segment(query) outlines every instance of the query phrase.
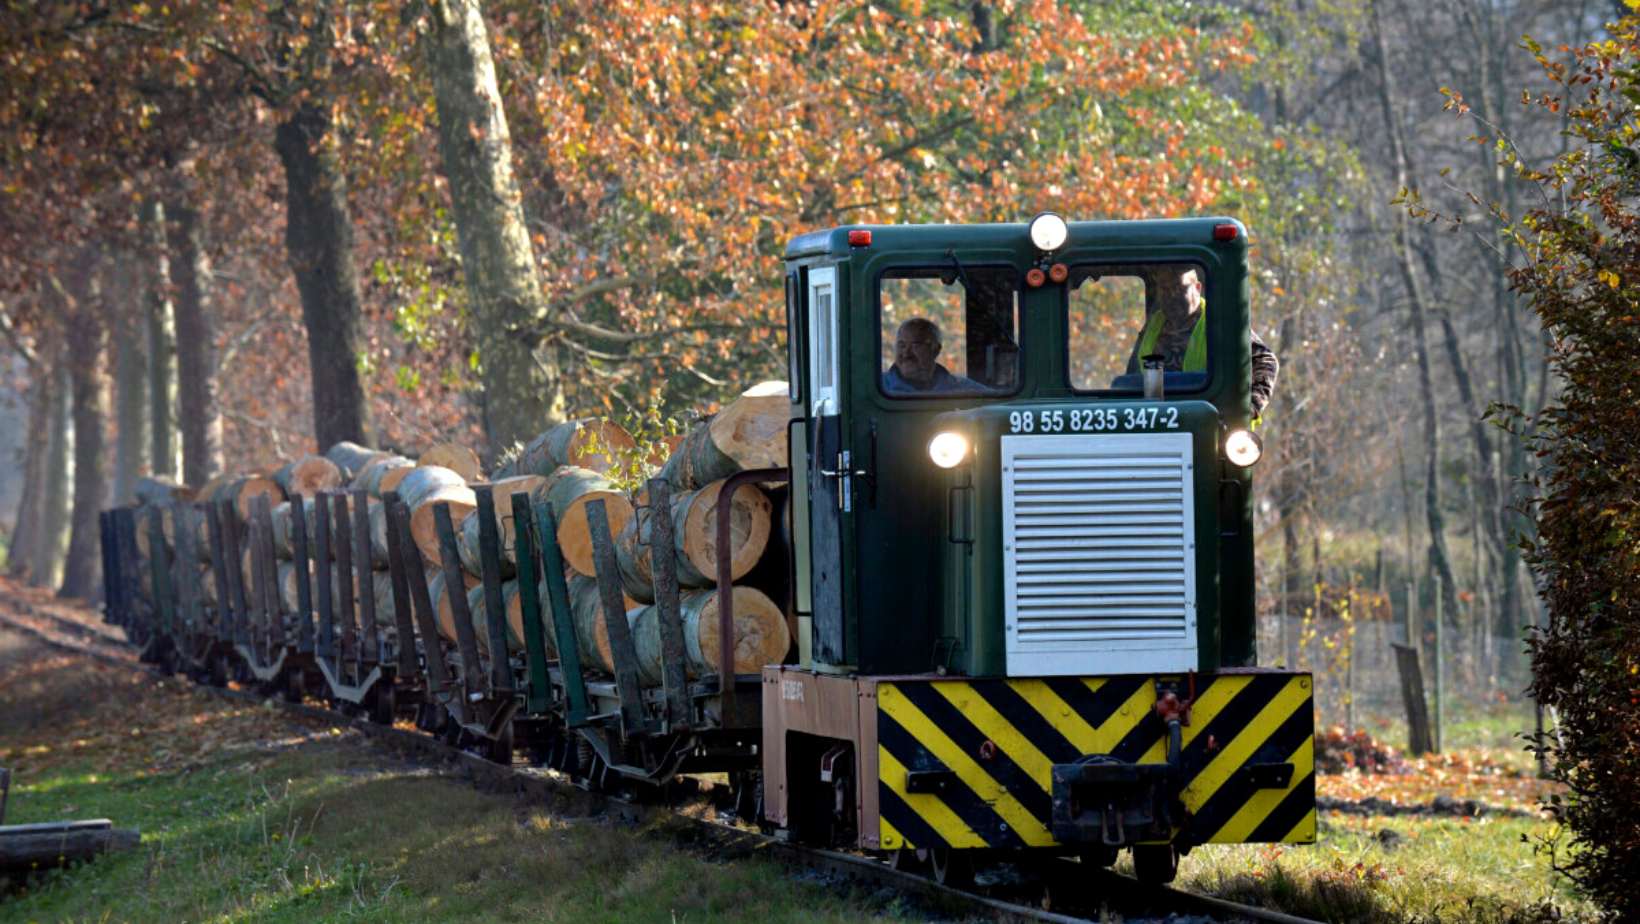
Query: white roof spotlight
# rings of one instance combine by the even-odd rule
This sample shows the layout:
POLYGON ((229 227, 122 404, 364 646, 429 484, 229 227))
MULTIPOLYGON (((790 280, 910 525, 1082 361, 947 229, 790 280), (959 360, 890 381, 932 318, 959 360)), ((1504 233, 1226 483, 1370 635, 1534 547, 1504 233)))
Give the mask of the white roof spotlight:
POLYGON ((1041 212, 1029 222, 1029 235, 1034 245, 1043 252, 1052 252, 1064 246, 1068 238, 1068 226, 1064 218, 1052 212, 1041 212))

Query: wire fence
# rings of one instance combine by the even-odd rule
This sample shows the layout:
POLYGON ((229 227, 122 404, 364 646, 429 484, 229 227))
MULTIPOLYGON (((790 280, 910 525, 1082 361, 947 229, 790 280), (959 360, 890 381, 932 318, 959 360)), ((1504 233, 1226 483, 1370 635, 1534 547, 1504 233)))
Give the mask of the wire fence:
MULTIPOLYGON (((1323 588, 1302 604, 1284 608, 1266 600, 1257 622, 1260 663, 1313 672, 1318 727, 1338 726, 1371 730, 1404 729, 1408 721, 1408 698, 1395 648, 1408 645, 1408 620, 1403 607, 1394 607, 1384 595, 1344 588, 1323 588)), ((1490 623, 1467 606, 1455 619, 1443 619, 1440 633, 1436 633, 1432 614, 1415 614, 1417 659, 1427 713, 1436 728, 1514 708, 1515 715, 1528 714, 1531 707, 1525 693, 1529 669, 1520 639, 1490 633, 1490 623)))

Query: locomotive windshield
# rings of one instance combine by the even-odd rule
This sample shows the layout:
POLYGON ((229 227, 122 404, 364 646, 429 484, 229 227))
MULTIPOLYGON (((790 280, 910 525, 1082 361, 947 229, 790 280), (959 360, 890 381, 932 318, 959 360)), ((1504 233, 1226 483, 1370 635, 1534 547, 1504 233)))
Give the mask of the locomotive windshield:
POLYGON ((894 398, 1001 396, 1016 392, 1019 384, 1018 307, 1019 275, 1012 267, 969 267, 954 261, 943 266, 888 270, 879 280, 881 363, 880 385, 884 394, 894 398))
POLYGON ((1205 268, 1193 262, 1071 267, 1068 287, 1067 318, 1070 386, 1079 391, 1137 390, 1142 387, 1141 371, 1145 357, 1160 357, 1169 390, 1200 388, 1207 380, 1208 339, 1205 321, 1207 280, 1205 268))

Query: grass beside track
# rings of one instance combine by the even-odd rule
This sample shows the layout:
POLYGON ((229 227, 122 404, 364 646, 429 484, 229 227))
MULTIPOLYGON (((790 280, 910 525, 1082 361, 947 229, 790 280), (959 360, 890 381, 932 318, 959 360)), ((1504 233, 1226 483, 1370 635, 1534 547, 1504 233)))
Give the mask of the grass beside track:
POLYGON ((7 823, 101 816, 143 832, 140 848, 71 870, 46 874, 25 890, 0 899, 0 921, 456 921, 850 921, 908 916, 892 896, 865 896, 833 884, 797 881, 775 864, 751 858, 722 863, 678 850, 669 840, 596 818, 570 819, 399 763, 351 738, 358 733, 293 719, 273 709, 227 702, 175 681, 161 682, 51 650, 0 630, 0 760, 15 771, 7 823))
MULTIPOLYGON (((1427 805, 1437 797, 1476 801, 1514 814, 1492 813, 1473 818, 1426 815, 1359 815, 1322 811, 1317 846, 1245 845, 1201 848, 1182 861, 1179 884, 1189 889, 1318 919, 1345 922, 1419 922, 1447 924, 1530 924, 1595 920, 1595 908, 1574 893, 1567 880, 1552 873, 1549 858, 1534 846, 1555 830, 1553 822, 1535 812, 1541 799, 1559 788, 1536 777, 1537 766, 1518 735, 1533 724, 1530 704, 1500 704, 1467 710, 1450 728, 1447 753, 1406 760, 1403 773, 1377 774, 1352 771, 1318 777, 1318 796, 1351 801, 1374 798, 1400 806, 1427 805)), ((1405 741, 1404 728, 1372 728, 1384 741, 1405 741)))

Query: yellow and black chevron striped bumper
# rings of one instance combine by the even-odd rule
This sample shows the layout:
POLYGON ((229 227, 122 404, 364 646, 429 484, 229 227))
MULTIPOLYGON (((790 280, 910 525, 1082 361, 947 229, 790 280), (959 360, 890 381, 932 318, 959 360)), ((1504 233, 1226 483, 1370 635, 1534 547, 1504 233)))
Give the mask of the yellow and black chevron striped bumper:
MULTIPOLYGON (((1168 728, 1155 712, 1157 677, 1126 677, 971 680, 936 678, 883 680, 877 684, 878 808, 880 847, 1026 848, 1058 846, 1052 832, 1052 767, 1100 754, 1128 764, 1166 764, 1168 728)), ((1258 671, 1197 676, 1189 724, 1182 729, 1181 771, 1183 818, 1174 826, 1175 837, 1186 843, 1273 842, 1309 843, 1315 840, 1312 682, 1310 674, 1258 671), (1292 774, 1273 785, 1247 767, 1291 764, 1292 774)))

